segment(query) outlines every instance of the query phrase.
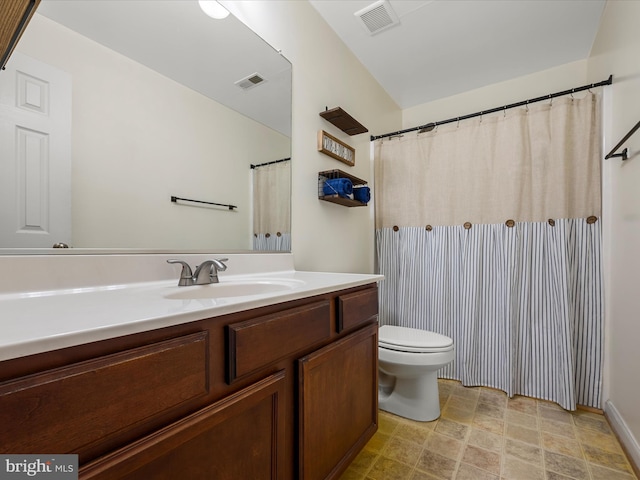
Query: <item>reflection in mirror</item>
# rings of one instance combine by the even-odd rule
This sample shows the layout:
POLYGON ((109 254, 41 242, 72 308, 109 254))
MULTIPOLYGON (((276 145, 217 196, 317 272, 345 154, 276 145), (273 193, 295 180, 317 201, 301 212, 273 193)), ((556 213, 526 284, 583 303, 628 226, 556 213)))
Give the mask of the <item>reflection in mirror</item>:
POLYGON ((290 157, 291 107, 291 64, 232 15, 223 20, 212 20, 201 11, 196 0, 97 0, 82 2, 74 0, 43 0, 0 78, 0 248, 47 248, 58 242, 77 248, 108 249, 246 251, 251 249, 290 250, 290 161, 271 163, 290 157), (171 196, 238 206, 234 209, 192 202, 171 202, 171 196))

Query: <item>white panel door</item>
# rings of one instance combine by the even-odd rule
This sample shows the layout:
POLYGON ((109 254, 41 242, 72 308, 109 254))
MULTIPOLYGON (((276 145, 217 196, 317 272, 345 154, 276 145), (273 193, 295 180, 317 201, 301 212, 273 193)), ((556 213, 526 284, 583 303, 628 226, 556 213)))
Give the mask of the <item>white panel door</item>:
POLYGON ((59 242, 71 244, 71 76, 67 73, 22 54, 14 52, 4 71, 0 71, 0 248, 39 248, 50 247, 59 242))

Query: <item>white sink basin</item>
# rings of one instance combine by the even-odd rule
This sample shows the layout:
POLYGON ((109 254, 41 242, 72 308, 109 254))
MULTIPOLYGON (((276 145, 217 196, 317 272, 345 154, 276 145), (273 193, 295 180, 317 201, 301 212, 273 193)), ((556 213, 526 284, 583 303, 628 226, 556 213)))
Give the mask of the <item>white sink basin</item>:
POLYGON ((178 291, 165 295, 165 298, 181 300, 190 299, 207 299, 251 296, 292 290, 304 282, 298 280, 294 281, 280 280, 248 280, 246 281, 233 281, 215 284, 184 287, 177 287, 178 291))

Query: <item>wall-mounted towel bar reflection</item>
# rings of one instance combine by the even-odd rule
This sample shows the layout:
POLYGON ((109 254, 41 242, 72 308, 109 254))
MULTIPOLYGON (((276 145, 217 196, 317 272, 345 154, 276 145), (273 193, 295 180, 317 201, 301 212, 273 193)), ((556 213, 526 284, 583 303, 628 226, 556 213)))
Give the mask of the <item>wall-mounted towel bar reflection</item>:
POLYGON ((626 148, 620 153, 616 154, 615 152, 640 128, 640 120, 622 139, 605 157, 606 160, 613 157, 621 157, 623 161, 628 159, 628 149, 626 148))
POLYGON ((237 208, 237 206, 228 204, 223 204, 212 202, 197 200, 184 198, 173 196, 171 196, 171 202, 177 203, 178 201, 193 202, 197 203, 210 205, 224 207, 230 209, 228 210, 233 210, 237 208))

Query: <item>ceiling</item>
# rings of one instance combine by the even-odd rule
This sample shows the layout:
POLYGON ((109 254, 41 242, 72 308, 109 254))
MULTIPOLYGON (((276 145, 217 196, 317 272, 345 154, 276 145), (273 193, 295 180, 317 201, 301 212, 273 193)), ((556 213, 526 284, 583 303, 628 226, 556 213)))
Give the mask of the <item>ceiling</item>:
MULTIPOLYGON (((606 0, 388 0, 388 4, 398 17, 399 23, 371 35, 360 19, 355 13, 377 2, 373 0, 309 0, 336 33, 402 109, 554 67, 588 57, 597 32, 606 0)), ((574 86, 569 78, 567 88, 574 86)))
POLYGON ((236 18, 231 15, 223 20, 214 20, 203 13, 196 0, 94 0, 88 1, 66 0, 42 0, 37 12, 86 37, 130 58, 287 136, 291 133, 291 63, 236 18), (236 82, 255 73, 268 80, 248 90, 237 87, 236 82))

